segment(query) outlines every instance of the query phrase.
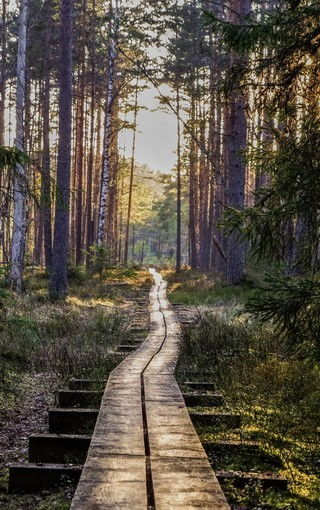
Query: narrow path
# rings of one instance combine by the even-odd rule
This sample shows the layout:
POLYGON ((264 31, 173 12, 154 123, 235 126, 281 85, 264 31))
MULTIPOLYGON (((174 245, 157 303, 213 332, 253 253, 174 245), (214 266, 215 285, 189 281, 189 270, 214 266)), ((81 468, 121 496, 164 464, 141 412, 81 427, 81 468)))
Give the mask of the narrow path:
POLYGON ((112 372, 107 383, 86 463, 70 510, 117 509, 144 510, 195 509, 210 509, 225 510, 229 508, 219 484, 213 472, 191 421, 178 385, 173 375, 179 351, 179 324, 166 297, 166 284, 159 273, 152 271, 155 282, 150 292, 150 332, 144 343, 112 372))

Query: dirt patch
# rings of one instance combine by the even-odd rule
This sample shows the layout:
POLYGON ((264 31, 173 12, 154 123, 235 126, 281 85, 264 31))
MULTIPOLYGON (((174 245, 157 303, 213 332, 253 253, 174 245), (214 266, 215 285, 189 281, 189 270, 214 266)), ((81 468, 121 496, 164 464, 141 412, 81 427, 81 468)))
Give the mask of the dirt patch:
POLYGON ((9 464, 17 462, 26 462, 28 458, 28 437, 33 434, 48 432, 48 407, 54 404, 54 394, 59 384, 58 377, 51 374, 39 373, 29 373, 21 376, 21 380, 19 383, 19 397, 3 405, 0 418, 0 508, 13 509, 36 509, 39 502, 49 495, 27 496, 7 496, 8 468, 9 464))

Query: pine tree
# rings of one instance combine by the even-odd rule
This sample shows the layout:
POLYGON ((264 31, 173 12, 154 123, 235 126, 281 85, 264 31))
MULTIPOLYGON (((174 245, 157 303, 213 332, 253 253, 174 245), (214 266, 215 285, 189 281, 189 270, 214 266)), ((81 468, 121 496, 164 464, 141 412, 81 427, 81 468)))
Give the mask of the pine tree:
POLYGON ((50 288, 50 296, 55 299, 62 298, 66 295, 68 286, 68 257, 69 235, 69 219, 70 185, 71 152, 72 90, 72 30, 73 0, 61 0, 60 9, 60 58, 59 81, 60 94, 59 97, 59 143, 57 167, 56 198, 55 223, 54 233, 53 256, 53 261, 50 288))

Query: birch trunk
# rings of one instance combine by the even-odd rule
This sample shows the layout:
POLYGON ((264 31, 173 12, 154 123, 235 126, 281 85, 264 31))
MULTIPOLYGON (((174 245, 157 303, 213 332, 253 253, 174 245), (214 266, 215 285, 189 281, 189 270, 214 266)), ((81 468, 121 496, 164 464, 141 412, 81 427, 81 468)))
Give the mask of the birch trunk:
POLYGON ((7 30, 6 26, 7 16, 7 5, 6 0, 2 0, 2 13, 1 20, 2 18, 1 39, 1 60, 0 69, 1 67, 0 76, 0 145, 5 145, 5 104, 6 82, 6 66, 7 54, 6 56, 7 48, 7 30))
MULTIPOLYGON (((15 172, 13 196, 14 200, 13 223, 13 231, 11 249, 11 266, 10 277, 11 285, 17 292, 21 292, 24 265, 24 261, 26 238, 26 195, 27 191, 26 180, 26 171, 24 165, 18 164, 15 172)), ((16 109, 16 135, 15 146, 21 151, 25 151, 25 104, 26 82, 26 53, 27 33, 28 7, 28 0, 21 0, 20 6, 19 25, 19 36, 18 47, 17 70, 16 109)))
POLYGON ((107 211, 107 206, 108 188, 111 163, 111 157, 110 150, 112 142, 112 108, 115 97, 115 83, 116 59, 117 53, 116 42, 118 26, 118 9, 117 0, 116 0, 114 8, 112 3, 110 3, 110 33, 109 38, 108 61, 107 92, 105 114, 104 141, 103 146, 101 185, 98 218, 98 231, 97 238, 98 244, 103 244, 105 239, 107 211))

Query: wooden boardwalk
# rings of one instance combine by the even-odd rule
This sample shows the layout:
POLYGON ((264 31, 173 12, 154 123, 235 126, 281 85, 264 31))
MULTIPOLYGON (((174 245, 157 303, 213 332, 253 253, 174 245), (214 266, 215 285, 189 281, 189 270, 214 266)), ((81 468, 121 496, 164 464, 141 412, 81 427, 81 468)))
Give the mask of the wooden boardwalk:
POLYGON ((179 347, 179 324, 166 298, 166 285, 159 274, 153 271, 155 283, 150 292, 150 332, 144 343, 112 372, 107 383, 88 455, 70 510, 99 509, 161 510, 178 509, 184 510, 199 509, 210 509, 225 510, 229 507, 192 424, 180 390, 174 376, 179 347))

